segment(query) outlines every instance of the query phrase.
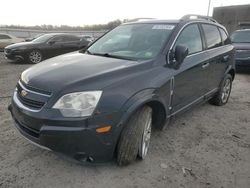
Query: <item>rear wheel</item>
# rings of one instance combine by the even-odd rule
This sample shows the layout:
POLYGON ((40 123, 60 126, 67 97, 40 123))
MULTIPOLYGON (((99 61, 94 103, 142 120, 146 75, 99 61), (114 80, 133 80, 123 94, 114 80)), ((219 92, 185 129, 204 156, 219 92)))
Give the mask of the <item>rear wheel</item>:
POLYGON ((118 144, 117 157, 117 162, 119 166, 127 165, 135 160, 138 155, 143 160, 146 156, 148 151, 150 140, 151 133, 152 119, 152 110, 149 106, 144 106, 134 114, 132 116, 129 120, 122 133, 118 144))
POLYGON ((28 59, 30 63, 35 64, 40 63, 41 62, 43 57, 42 58, 42 53, 38 50, 35 50, 31 51, 28 55, 28 59))
POLYGON ((223 80, 220 87, 219 91, 216 94, 209 102, 212 104, 219 106, 225 105, 228 101, 231 91, 232 85, 232 76, 229 74, 227 74, 223 80))

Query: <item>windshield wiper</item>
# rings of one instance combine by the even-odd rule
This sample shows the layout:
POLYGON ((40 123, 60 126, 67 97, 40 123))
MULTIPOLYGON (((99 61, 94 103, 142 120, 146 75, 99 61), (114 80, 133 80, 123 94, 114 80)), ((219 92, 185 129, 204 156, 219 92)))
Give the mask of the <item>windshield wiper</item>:
POLYGON ((106 57, 114 58, 127 60, 131 60, 135 61, 136 59, 135 58, 122 56, 112 54, 108 53, 91 53, 91 55, 94 55, 106 57))

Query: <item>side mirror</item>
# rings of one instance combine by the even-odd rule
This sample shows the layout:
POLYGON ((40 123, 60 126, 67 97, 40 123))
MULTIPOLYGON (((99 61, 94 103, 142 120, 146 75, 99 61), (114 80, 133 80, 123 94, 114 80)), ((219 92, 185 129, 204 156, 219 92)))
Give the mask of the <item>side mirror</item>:
POLYGON ((89 47, 95 42, 93 41, 91 42, 90 42, 84 47, 80 47, 80 48, 79 52, 84 53, 85 53, 88 48, 89 47))
POLYGON ((180 65, 182 64, 184 60, 187 56, 188 54, 188 50, 187 46, 183 45, 177 45, 175 48, 173 56, 172 63, 174 69, 179 69, 180 65))

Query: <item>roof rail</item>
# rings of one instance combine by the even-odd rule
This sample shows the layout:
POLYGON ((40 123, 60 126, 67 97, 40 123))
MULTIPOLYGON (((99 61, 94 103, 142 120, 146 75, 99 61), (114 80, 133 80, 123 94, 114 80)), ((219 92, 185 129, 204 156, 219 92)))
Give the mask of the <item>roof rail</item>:
POLYGON ((136 18, 134 19, 129 20, 126 22, 134 22, 147 20, 156 19, 154 18, 136 18))
POLYGON ((189 14, 184 16, 180 19, 182 20, 197 19, 202 19, 210 21, 216 23, 218 23, 216 20, 208 16, 199 15, 193 14, 189 14))

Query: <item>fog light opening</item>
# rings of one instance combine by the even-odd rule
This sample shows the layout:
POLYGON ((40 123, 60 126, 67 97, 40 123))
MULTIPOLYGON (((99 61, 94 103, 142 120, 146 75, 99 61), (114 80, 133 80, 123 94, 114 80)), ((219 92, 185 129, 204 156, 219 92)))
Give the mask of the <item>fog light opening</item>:
POLYGON ((77 161, 84 162, 93 162, 94 161, 93 157, 89 156, 88 156, 84 153, 77 153, 74 157, 77 161))
POLYGON ((88 156, 86 161, 89 162, 93 162, 95 160, 93 158, 89 156, 89 158, 88 156))
POLYGON ((75 159, 82 162, 86 162, 87 161, 87 157, 85 153, 77 153, 74 157, 75 159))

